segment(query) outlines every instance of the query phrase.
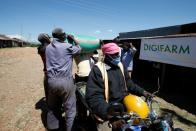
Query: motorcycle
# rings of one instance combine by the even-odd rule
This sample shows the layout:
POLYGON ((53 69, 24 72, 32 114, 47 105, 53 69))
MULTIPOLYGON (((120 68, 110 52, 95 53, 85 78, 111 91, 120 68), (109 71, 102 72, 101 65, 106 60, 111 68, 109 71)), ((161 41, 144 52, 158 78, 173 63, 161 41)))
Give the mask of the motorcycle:
POLYGON ((111 123, 118 120, 124 120, 126 124, 125 124, 121 127, 121 131, 173 131, 173 123, 170 116, 168 115, 163 116, 159 116, 157 112, 152 108, 152 104, 154 101, 154 99, 149 97, 149 98, 146 99, 147 104, 150 108, 150 110, 149 115, 145 118, 140 117, 137 113, 133 112, 129 113, 125 111, 123 105, 119 103, 115 103, 109 107, 108 112, 110 116, 112 116, 109 121, 109 126, 112 127, 112 125, 111 123))
MULTIPOLYGON (((126 124, 125 124, 119 129, 117 131, 163 131, 183 131, 182 129, 173 127, 173 123, 172 119, 171 114, 169 114, 159 115, 158 110, 155 108, 160 106, 159 105, 158 101, 155 100, 155 94, 158 93, 160 88, 159 83, 159 78, 158 80, 158 90, 153 93, 153 97, 148 97, 144 100, 140 97, 132 95, 129 95, 124 98, 124 104, 119 103, 115 103, 111 105, 108 109, 108 113, 111 117, 109 121, 109 125, 112 129, 112 123, 115 121, 121 120, 125 121, 126 124), (127 104, 133 104, 129 107, 123 107, 127 104), (135 103, 132 103, 132 101, 135 101, 135 103), (153 106, 156 105, 156 107, 153 106), (126 111, 124 110, 125 108, 126 110, 126 111)), ((113 129, 114 131, 116 130, 114 129, 113 129)))

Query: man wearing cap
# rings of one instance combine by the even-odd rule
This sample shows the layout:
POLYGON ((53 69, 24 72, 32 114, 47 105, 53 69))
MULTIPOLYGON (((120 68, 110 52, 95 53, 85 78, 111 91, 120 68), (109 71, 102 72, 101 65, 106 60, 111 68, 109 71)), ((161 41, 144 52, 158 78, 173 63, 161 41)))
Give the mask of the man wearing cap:
MULTIPOLYGON (((89 75, 89 78, 87 83, 86 96, 86 100, 92 111, 94 113, 102 119, 102 120, 107 121, 109 118, 107 112, 107 110, 110 104, 118 103, 122 103, 123 99, 127 94, 129 92, 133 93, 140 96, 142 95, 146 96, 150 96, 151 94, 146 91, 138 86, 138 85, 134 84, 129 75, 126 69, 122 70, 121 68, 123 67, 120 61, 120 55, 119 57, 120 48, 114 43, 109 43, 102 46, 102 52, 104 55, 104 60, 102 64, 106 70, 108 82, 108 94, 105 89, 106 87, 105 82, 106 77, 103 78, 104 75, 98 66, 94 66, 91 71, 89 75)), ((114 128, 120 128, 124 123, 124 121, 120 120, 119 121, 112 123, 114 128)), ((102 127, 104 126, 100 126, 99 125, 98 130, 103 130, 102 127)))
POLYGON ((48 90, 47 87, 47 77, 46 72, 47 74, 46 69, 46 65, 45 52, 46 48, 50 43, 51 41, 49 35, 45 33, 40 33, 38 36, 38 41, 42 44, 36 49, 38 50, 38 54, 39 54, 43 62, 44 68, 43 67, 44 75, 44 88, 46 100, 47 101, 48 90))
MULTIPOLYGON (((76 64, 77 70, 76 68, 75 79, 75 83, 82 82, 87 82, 89 73, 94 63, 91 61, 91 57, 93 53, 91 52, 85 52, 81 53, 77 55, 74 56, 74 59, 76 64)), ((70 43, 75 44, 73 40, 68 37, 67 40, 70 43)))
POLYGON ((74 45, 64 42, 66 38, 66 33, 60 28, 55 28, 52 32, 53 40, 50 45, 47 46, 46 51, 46 63, 48 82, 48 106, 50 110, 47 115, 47 125, 49 129, 58 129, 61 121, 60 120, 62 116, 61 110, 60 110, 62 105, 63 105, 65 113, 66 125, 66 131, 71 131, 74 119, 76 112, 76 106, 75 87, 72 75, 72 63, 73 55, 78 54, 80 53, 81 49, 81 48, 78 43, 74 38, 73 36, 67 36, 71 38, 72 38, 76 45, 74 45))
POLYGON ((96 64, 99 60, 99 54, 97 50, 96 49, 93 53, 93 55, 91 57, 93 63, 96 64))

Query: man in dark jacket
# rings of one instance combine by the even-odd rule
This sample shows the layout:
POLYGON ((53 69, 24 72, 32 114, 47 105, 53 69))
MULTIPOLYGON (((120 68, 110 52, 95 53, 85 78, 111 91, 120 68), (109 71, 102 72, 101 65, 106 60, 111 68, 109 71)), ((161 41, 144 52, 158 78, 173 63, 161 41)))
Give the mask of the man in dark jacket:
MULTIPOLYGON (((119 54, 120 48, 114 43, 109 43, 102 46, 102 51, 105 56, 104 61, 105 66, 108 78, 108 94, 109 94, 108 98, 108 102, 106 101, 105 90, 105 86, 102 74, 98 66, 94 66, 91 71, 89 77, 87 84, 86 95, 86 100, 93 112, 104 120, 108 120, 108 117, 107 110, 110 104, 116 103, 121 103, 123 102, 123 98, 127 95, 128 92, 141 96, 142 95, 147 96, 152 95, 149 93, 141 88, 132 81, 126 69, 125 68, 123 74, 122 72, 119 66, 118 66, 120 62, 120 58, 119 54)), ((113 123, 113 126, 118 128, 118 127, 123 125, 125 121, 119 121, 115 123, 113 123)))
POLYGON ((40 33, 38 36, 38 41, 42 44, 36 49, 38 50, 38 54, 39 54, 43 62, 44 69, 43 67, 44 75, 44 88, 46 99, 47 102, 47 97, 48 91, 47 86, 47 82, 46 67, 46 63, 45 52, 46 48, 50 43, 51 41, 49 35, 45 33, 40 33))

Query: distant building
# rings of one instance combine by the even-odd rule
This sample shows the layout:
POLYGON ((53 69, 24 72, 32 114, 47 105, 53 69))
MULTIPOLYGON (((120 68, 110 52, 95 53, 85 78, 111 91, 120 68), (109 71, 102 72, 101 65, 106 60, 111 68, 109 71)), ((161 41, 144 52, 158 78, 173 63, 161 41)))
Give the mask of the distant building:
POLYGON ((14 38, 10 38, 2 34, 0 34, 0 48, 13 47, 23 47, 23 46, 28 44, 29 43, 20 39, 14 38))

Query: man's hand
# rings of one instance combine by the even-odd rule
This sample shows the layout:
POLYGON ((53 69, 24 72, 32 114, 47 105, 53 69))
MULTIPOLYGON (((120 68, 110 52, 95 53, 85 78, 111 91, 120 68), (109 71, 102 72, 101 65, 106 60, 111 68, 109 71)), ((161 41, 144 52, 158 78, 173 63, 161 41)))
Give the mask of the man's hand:
POLYGON ((131 48, 133 48, 134 47, 131 42, 129 43, 131 48))
POLYGON ((72 40, 74 40, 74 36, 69 34, 68 36, 67 34, 67 39, 72 40))
POLYGON ((111 123, 113 128, 121 128, 125 123, 125 121, 121 119, 122 120, 118 120, 111 123))
POLYGON ((73 41, 76 45, 80 45, 79 44, 75 38, 74 37, 74 36, 69 34, 67 37, 68 41, 70 41, 72 43, 73 41))

